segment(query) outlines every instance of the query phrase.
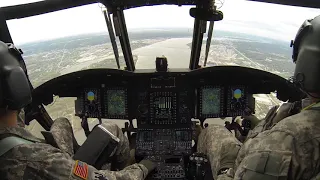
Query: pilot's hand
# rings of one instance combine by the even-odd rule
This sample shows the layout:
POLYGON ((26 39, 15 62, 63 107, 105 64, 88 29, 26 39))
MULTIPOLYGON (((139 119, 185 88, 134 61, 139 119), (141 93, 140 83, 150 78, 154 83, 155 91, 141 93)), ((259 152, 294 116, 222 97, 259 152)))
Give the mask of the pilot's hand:
POLYGON ((148 173, 152 172, 156 167, 156 164, 153 162, 149 160, 143 159, 145 160, 140 161, 139 165, 140 164, 141 164, 145 166, 148 170, 148 173))
POLYGON ((251 129, 252 129, 257 125, 258 125, 261 120, 256 117, 257 116, 251 115, 249 116, 242 116, 243 119, 250 120, 251 122, 251 129))
POLYGON ((193 141, 194 139, 197 143, 198 139, 198 138, 203 128, 199 125, 196 125, 193 133, 193 141))
POLYGON ((135 149, 131 149, 130 152, 130 157, 127 162, 127 166, 131 165, 136 163, 135 156, 135 149))

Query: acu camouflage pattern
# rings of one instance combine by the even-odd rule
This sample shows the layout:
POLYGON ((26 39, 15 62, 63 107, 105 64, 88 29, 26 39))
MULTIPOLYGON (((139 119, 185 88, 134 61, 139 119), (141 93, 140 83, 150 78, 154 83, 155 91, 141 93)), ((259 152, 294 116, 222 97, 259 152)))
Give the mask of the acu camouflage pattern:
POLYGON ((60 118, 56 119, 50 129, 50 131, 52 135, 55 142, 54 142, 58 147, 56 148, 58 148, 62 151, 69 154, 71 157, 74 153, 74 148, 73 143, 74 135, 72 127, 68 119, 64 118, 60 118))
MULTIPOLYGON (((277 105, 272 107, 268 112, 266 116, 266 117, 261 120, 260 120, 255 116, 254 115, 244 116, 243 118, 251 121, 252 125, 252 127, 247 136, 242 136, 240 132, 237 130, 235 130, 235 135, 239 141, 243 143, 244 142, 248 139, 254 137, 258 134, 266 130, 270 129, 276 124, 283 119, 297 113, 294 111, 293 110, 297 103, 301 104, 301 102, 295 102, 293 103, 283 103, 281 106, 277 105)), ((241 122, 237 122, 237 123, 241 125, 241 122)))
MULTIPOLYGON (((246 139, 248 139, 254 137, 263 131, 271 129, 274 126, 279 122, 285 118, 293 115, 298 113, 304 108, 312 104, 312 102, 310 98, 306 98, 301 101, 297 101, 292 103, 284 103, 280 106, 278 105, 271 108, 268 112, 265 118, 255 125, 253 130, 248 132, 249 133, 246 139)), ((257 122, 257 118, 253 115, 252 115, 248 117, 247 118, 252 121, 257 122)))
MULTIPOLYGON (((249 133, 246 139, 254 137, 258 134, 266 130, 268 130, 270 129, 279 122, 285 118, 289 116, 293 115, 293 113, 291 110, 295 104, 296 103, 284 103, 280 106, 278 105, 271 108, 268 112, 265 118, 260 121, 251 132, 250 130, 249 133)), ((252 119, 253 114, 252 116, 247 119, 252 119)))
MULTIPOLYGON (((263 180, 268 179, 272 180, 293 179, 317 179, 316 176, 319 177, 320 165, 318 162, 320 161, 320 111, 316 110, 307 110, 281 120, 275 121, 270 129, 260 129, 260 133, 247 139, 240 149, 241 143, 238 143, 236 138, 228 130, 221 126, 210 126, 202 132, 199 138, 198 151, 206 153, 210 162, 214 178, 220 180, 243 179, 247 180, 256 179, 263 180), (217 171, 223 168, 224 164, 228 164, 231 169, 225 174, 217 176, 217 171), (230 163, 233 158, 235 164, 225 163, 226 158, 230 163), (230 157, 223 157, 224 154, 230 157), (225 152, 229 150, 229 154, 225 152)), ((306 106, 311 103, 305 103, 302 107, 306 106)))
POLYGON ((243 146, 239 152, 235 165, 236 172, 234 178, 235 179, 245 179, 260 178, 261 180, 266 179, 310 179, 318 174, 320 169, 320 164, 318 163, 320 159, 320 148, 319 144, 320 138, 320 111, 312 110, 307 110, 295 115, 286 118, 275 125, 271 130, 267 130, 248 140, 243 146))
POLYGON ((227 129, 223 126, 217 125, 209 125, 207 128, 203 129, 198 138, 197 151, 206 154, 211 166, 212 173, 214 179, 217 179, 217 173, 220 169, 225 168, 232 168, 237 157, 238 151, 240 150, 242 143, 236 139, 232 133, 227 129))
POLYGON ((23 107, 18 114, 18 118, 17 119, 18 121, 17 122, 18 126, 24 128, 25 126, 25 113, 23 107))
MULTIPOLYGON (((17 146, 0 157, 0 177, 6 179, 45 179, 56 180, 67 179, 74 180, 81 179, 73 174, 73 170, 75 165, 75 162, 69 154, 72 148, 72 145, 64 145, 60 142, 59 148, 61 146, 63 150, 54 147, 48 144, 43 143, 38 139, 36 138, 23 128, 19 127, 13 128, 0 128, 0 136, 7 135, 15 135, 36 143, 34 144, 25 144, 17 146)), ((133 164, 119 171, 98 170, 88 164, 88 180, 95 179, 122 180, 136 180, 143 179, 148 175, 148 170, 143 164, 133 164)), ((106 123, 102 125, 106 128, 120 139, 119 147, 117 147, 116 155, 119 156, 119 160, 125 161, 129 154, 128 141, 122 133, 119 127, 114 124, 106 123)), ((69 124, 67 119, 61 118, 51 129, 54 135, 55 134, 67 137, 61 138, 61 137, 54 140, 61 140, 67 143, 71 142, 72 133, 68 135, 67 131, 72 126, 69 124), (57 129, 62 128, 60 131, 57 129)))

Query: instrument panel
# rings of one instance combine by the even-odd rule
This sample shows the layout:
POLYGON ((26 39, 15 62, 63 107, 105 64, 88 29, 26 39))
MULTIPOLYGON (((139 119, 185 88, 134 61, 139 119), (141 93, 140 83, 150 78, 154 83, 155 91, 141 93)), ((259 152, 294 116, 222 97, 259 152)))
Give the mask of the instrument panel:
POLYGON ((150 94, 150 124, 157 124, 155 125, 162 124, 173 124, 177 123, 177 104, 176 93, 174 92, 153 92, 151 93, 150 94))
POLYGON ((199 100, 200 110, 199 108, 200 117, 203 118, 219 117, 221 113, 223 110, 223 104, 224 102, 223 97, 224 97, 222 88, 217 86, 218 87, 212 87, 208 86, 206 87, 202 87, 200 90, 199 100))
POLYGON ((203 119, 209 118, 226 117, 230 117, 241 116, 245 114, 246 108, 250 108, 251 110, 255 110, 255 105, 253 96, 247 92, 248 88, 244 86, 204 86, 198 89, 199 94, 198 97, 198 112, 196 117, 203 119))
POLYGON ((93 118, 98 118, 119 119, 123 119, 128 118, 128 111, 127 94, 127 90, 123 88, 113 88, 109 89, 101 88, 100 89, 96 88, 85 88, 82 94, 76 101, 75 111, 76 115, 80 117, 93 118))
MULTIPOLYGON (((61 76, 42 85, 33 91, 33 103, 51 104, 53 95, 58 95, 62 97, 77 97, 75 104, 75 114, 84 121, 88 118, 125 119, 137 119, 136 155, 149 159, 157 163, 157 170, 148 179, 186 179, 188 157, 194 152, 192 144, 193 132, 192 118, 198 119, 202 122, 208 118, 243 116, 248 106, 253 112, 255 107, 253 94, 267 94, 276 90, 278 95, 281 95, 283 101, 296 98, 290 94, 296 93, 283 78, 263 71, 239 67, 213 67, 193 71, 183 70, 172 72, 155 72, 151 70, 143 72, 131 72, 119 70, 103 69, 85 70, 61 76)), ((82 123, 84 129, 85 123, 82 123)))
POLYGON ((105 112, 106 117, 112 118, 123 118, 127 117, 128 112, 127 107, 127 91, 124 89, 108 89, 104 97, 106 103, 105 112))
POLYGON ((153 173, 149 179, 183 178, 186 178, 186 172, 185 174, 186 165, 184 159, 192 154, 192 128, 171 128, 167 127, 166 129, 139 129, 137 133, 136 148, 136 155, 151 160, 157 164, 157 167, 155 173, 153 173))
MULTIPOLYGON (((254 99, 252 95, 247 92, 249 88, 239 85, 233 86, 204 86, 195 90, 198 94, 194 97, 198 100, 194 107, 190 107, 190 98, 194 92, 190 92, 186 91, 178 92, 173 89, 156 91, 150 91, 146 90, 137 94, 142 99, 135 104, 136 109, 134 111, 139 113, 141 118, 147 118, 149 121, 142 121, 140 124, 167 125, 172 124, 185 124, 190 120, 192 116, 191 112, 196 112, 193 117, 204 119, 208 118, 227 117, 241 116, 244 115, 246 108, 254 109, 254 99)), ((128 103, 130 99, 128 96, 127 88, 116 87, 114 88, 85 88, 81 95, 76 101, 76 115, 91 118, 126 119, 129 116, 128 103)), ((151 86, 157 88, 159 86, 151 86)))
MULTIPOLYGON (((250 98, 246 91, 248 90, 245 87, 241 86, 233 86, 228 88, 227 101, 227 109, 226 107, 227 112, 227 116, 231 116, 232 117, 236 116, 240 116, 244 115, 245 109, 248 107, 250 107, 248 98, 250 98)), ((251 109, 254 109, 254 107, 251 107, 251 109)))
POLYGON ((193 146, 192 142, 194 134, 191 118, 199 118, 202 122, 207 118, 214 118, 231 116, 231 117, 244 115, 247 106, 254 111, 254 103, 249 103, 254 100, 249 87, 245 85, 239 85, 212 83, 209 81, 200 81, 200 83, 190 83, 189 77, 182 74, 162 75, 147 74, 127 81, 133 84, 127 83, 119 85, 108 87, 104 85, 94 85, 101 88, 84 88, 77 100, 76 114, 81 117, 117 119, 137 119, 136 153, 136 157, 142 157, 151 160, 157 164, 156 171, 145 179, 187 179, 187 164, 185 160, 193 153, 193 146))

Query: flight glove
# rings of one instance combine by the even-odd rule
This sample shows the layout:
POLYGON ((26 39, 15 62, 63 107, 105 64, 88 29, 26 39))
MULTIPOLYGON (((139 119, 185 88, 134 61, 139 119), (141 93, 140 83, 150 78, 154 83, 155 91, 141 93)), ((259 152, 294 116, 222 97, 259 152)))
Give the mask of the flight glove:
POLYGON ((138 164, 141 164, 145 166, 148 170, 148 173, 152 172, 156 167, 156 164, 153 162, 149 160, 145 160, 145 159, 139 162, 141 163, 138 164))

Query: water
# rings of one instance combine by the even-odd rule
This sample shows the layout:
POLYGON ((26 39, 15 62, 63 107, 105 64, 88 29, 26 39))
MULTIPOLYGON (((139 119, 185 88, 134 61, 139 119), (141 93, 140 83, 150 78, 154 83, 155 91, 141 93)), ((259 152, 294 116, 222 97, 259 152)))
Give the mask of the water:
POLYGON ((189 47, 187 44, 193 41, 192 40, 191 38, 172 38, 174 39, 170 39, 153 44, 140 48, 137 49, 133 51, 133 55, 137 55, 138 59, 136 63, 136 69, 155 69, 155 63, 156 57, 160 57, 163 56, 167 57, 168 63, 168 68, 187 68, 189 67, 190 57, 191 52, 189 47))

